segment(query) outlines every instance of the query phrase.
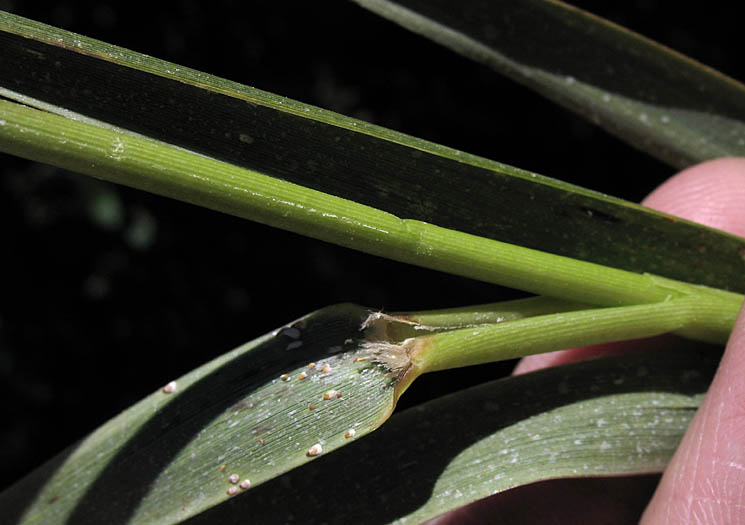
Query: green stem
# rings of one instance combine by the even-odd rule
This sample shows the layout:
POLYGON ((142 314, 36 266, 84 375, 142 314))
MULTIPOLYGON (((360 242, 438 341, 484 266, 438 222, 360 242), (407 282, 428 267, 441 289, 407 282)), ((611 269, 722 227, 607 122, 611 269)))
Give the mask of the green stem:
POLYGON ((438 330, 462 328, 477 325, 506 322, 541 315, 589 308, 587 304, 566 301, 549 297, 538 296, 533 297, 487 304, 416 312, 396 312, 389 315, 393 318, 401 321, 414 323, 424 329, 434 329, 438 330))
POLYGON ((742 296, 651 276, 633 273, 483 238, 417 221, 402 219, 383 211, 248 170, 120 130, 109 130, 0 99, 0 150, 86 174, 253 220, 376 255, 552 297, 600 306, 614 306, 661 302, 681 297, 704 295, 719 306, 726 324, 736 315, 742 296))
MULTIPOLYGON (((658 335, 678 331, 691 324, 692 317, 700 316, 701 309, 697 298, 685 298, 662 303, 575 311, 533 317, 506 323, 486 325, 438 333, 407 340, 403 343, 412 361, 415 376, 427 372, 522 357, 529 355, 563 349, 658 335)), ((716 315, 716 307, 707 309, 707 317, 716 315)))
POLYGON ((363 325, 367 332, 368 339, 393 343, 431 333, 505 322, 510 322, 529 317, 590 308, 586 304, 539 296, 522 299, 462 307, 414 312, 396 312, 389 314, 378 312, 371 313, 363 325))

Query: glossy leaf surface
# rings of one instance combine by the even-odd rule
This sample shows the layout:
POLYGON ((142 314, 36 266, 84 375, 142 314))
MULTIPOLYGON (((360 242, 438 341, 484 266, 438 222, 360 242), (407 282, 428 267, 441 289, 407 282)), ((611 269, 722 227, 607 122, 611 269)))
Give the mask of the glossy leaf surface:
POLYGON ((174 144, 285 181, 363 204, 400 217, 540 250, 633 271, 648 272, 739 292, 745 289, 744 240, 593 192, 345 117, 4 13, 0 18, 0 69, 4 96, 68 116, 174 144))
POLYGON ((157 391, 104 425, 87 438, 0 495, 0 511, 5 518, 24 515, 24 522, 52 523, 67 520, 77 523, 176 522, 229 499, 228 489, 241 490, 238 484, 247 478, 254 487, 314 458, 307 453, 317 444, 322 455, 366 434, 382 423, 393 409, 393 380, 385 369, 367 359, 355 360, 368 354, 359 348, 360 324, 369 311, 351 304, 325 308, 261 338, 240 347, 195 370, 169 385, 172 392, 157 391), (237 484, 228 481, 232 473, 239 476, 237 484))
POLYGON ((190 373, 138 403, 0 495, 3 516, 27 522, 124 523, 174 523, 205 512, 205 522, 240 523, 248 513, 260 523, 282 523, 295 519, 315 523, 361 520, 368 524, 410 519, 417 522, 494 493, 543 479, 658 472, 664 468, 701 400, 716 368, 717 354, 710 349, 638 354, 617 358, 601 359, 488 383, 404 411, 366 439, 361 439, 385 421, 393 408, 395 380, 360 344, 360 323, 370 311, 354 305, 341 305, 321 310, 243 346, 190 373), (250 480, 250 488, 237 488, 243 480, 250 480))
POLYGON ((370 436, 262 486, 196 518, 193 523, 239 523, 249 515, 258 522, 279 523, 298 521, 305 523, 417 523, 492 494, 535 481, 563 477, 605 476, 659 472, 666 466, 704 394, 716 367, 715 351, 681 350, 596 360, 495 381, 401 412, 370 436))
POLYGON ((356 0, 359 4, 479 62, 483 63, 534 89, 550 99, 575 111, 635 146, 676 167, 680 168, 709 159, 726 156, 745 156, 745 88, 741 83, 620 26, 556 0, 505 0, 493 1, 471 0, 455 3, 444 0, 356 0))

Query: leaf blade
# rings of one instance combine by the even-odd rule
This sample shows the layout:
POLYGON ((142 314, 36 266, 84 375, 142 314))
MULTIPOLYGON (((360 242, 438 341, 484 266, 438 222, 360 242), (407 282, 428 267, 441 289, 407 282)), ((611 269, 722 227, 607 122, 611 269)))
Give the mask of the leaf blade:
POLYGON ((743 297, 733 293, 668 281, 650 274, 641 275, 470 235, 419 221, 402 219, 377 209, 222 162, 153 140, 95 126, 0 99, 0 147, 31 159, 50 162, 58 166, 189 202, 377 255, 534 293, 604 306, 626 305, 661 301, 679 293, 709 296, 718 304, 726 323, 735 316, 743 297))
POLYGON ((361 354, 356 342, 360 324, 369 310, 355 305, 344 304, 322 309, 276 331, 237 348, 176 380, 173 392, 157 391, 106 423, 81 442, 0 494, 0 507, 5 517, 14 516, 22 523, 70 521, 84 523, 177 522, 230 498, 228 477, 235 472, 255 486, 301 464, 316 460, 305 453, 319 442, 325 454, 353 440, 344 436, 351 428, 360 437, 380 425, 394 408, 393 380, 385 370, 368 360, 354 360, 361 354), (323 399, 330 389, 342 394, 323 399))
POLYGON ((375 433, 318 461, 295 470, 278 479, 191 520, 190 523, 236 523, 250 513, 255 519, 280 522, 301 519, 308 523, 339 523, 357 520, 367 523, 417 523, 497 492, 539 480, 592 475, 626 475, 661 471, 673 453, 705 391, 718 363, 710 350, 687 349, 593 360, 481 385, 397 414, 375 433), (365 465, 363 470, 347 468, 350 463, 365 465), (303 512, 304 508, 325 509, 317 513, 303 512), (628 411, 638 411, 636 418, 628 418, 628 411))
POLYGON ((406 218, 432 223, 451 229, 633 271, 644 271, 732 290, 745 290, 744 240, 606 196, 311 107, 3 13, 0 22, 6 95, 35 100, 50 110, 65 103, 65 110, 97 120, 111 120, 111 125, 167 141, 257 171, 406 218), (72 95, 74 83, 98 76, 109 80, 95 83, 97 96, 72 95), (57 62, 70 69, 65 75, 54 71, 57 62), (472 196, 469 187, 479 187, 479 199, 472 196), (127 98, 117 90, 126 84, 127 98))
POLYGON ((410 519, 423 520, 492 493, 544 479, 593 475, 615 475, 661 471, 674 451, 717 366, 718 355, 709 348, 683 348, 583 362, 488 383, 420 405, 395 416, 379 430, 365 437, 388 417, 395 402, 395 379, 369 359, 367 349, 347 339, 359 336, 360 322, 370 311, 354 305, 338 305, 314 313, 228 353, 177 380, 173 392, 158 391, 99 428, 95 433, 0 494, 2 514, 22 523, 69 520, 83 523, 178 522, 190 518, 229 523, 245 519, 247 512, 261 522, 289 521, 302 508, 329 509, 305 516, 307 522, 347 521, 354 518, 373 523, 410 519), (251 487, 229 496, 231 474, 251 480, 251 487), (305 456, 314 443, 322 443, 323 453, 318 459, 305 456), (343 392, 343 397, 324 400, 322 394, 332 388, 343 392), (321 362, 332 364, 333 370, 324 372, 321 362), (455 490, 468 496, 452 498, 455 490))
POLYGON ((472 59, 485 64, 583 116, 636 147, 678 168, 723 156, 745 156, 745 87, 739 82, 622 27, 559 1, 550 0, 483 2, 467 2, 456 7, 446 2, 421 2, 417 0, 355 0, 358 4, 472 59))

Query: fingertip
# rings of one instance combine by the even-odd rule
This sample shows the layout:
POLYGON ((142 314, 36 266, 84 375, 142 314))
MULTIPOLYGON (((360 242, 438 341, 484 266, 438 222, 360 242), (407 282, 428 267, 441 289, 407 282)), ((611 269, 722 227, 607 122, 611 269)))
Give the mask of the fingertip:
MULTIPOLYGON (((704 162, 686 169, 669 179, 652 192, 642 203, 646 206, 652 208, 737 235, 745 237, 745 158, 729 157, 704 162)), ((585 349, 571 349, 528 357, 521 360, 513 373, 517 374, 530 372, 547 367, 581 360, 592 355, 585 349)))
POLYGON ((586 347, 563 350, 530 356, 520 360, 514 370, 512 375, 518 375, 553 366, 561 365, 588 359, 653 350, 666 347, 679 340, 674 336, 665 334, 661 336, 603 344, 593 345, 586 347))
POLYGON ((711 523, 724 524, 745 523, 745 394, 745 384, 742 380, 745 375, 745 308, 737 322, 718 370, 707 395, 692 421, 679 447, 665 472, 654 496, 644 514, 642 523, 711 523))
POLYGON ((745 158, 732 157, 707 161, 684 170, 669 179, 652 192, 642 203, 646 206, 696 222, 727 231, 736 235, 745 236, 745 175, 745 158))
MULTIPOLYGON (((642 523, 745 523, 745 443, 745 383, 741 380, 745 375, 745 315, 741 312, 716 375, 708 393, 665 472, 656 492, 643 517, 642 523)), ((700 164, 683 171, 670 179, 650 194, 643 204, 687 219, 721 229, 745 237, 745 158, 724 158, 700 164)))
POLYGON ((560 350, 531 356, 520 359, 512 373, 514 375, 519 375, 532 372, 538 370, 552 366, 563 364, 568 354, 571 355, 571 350, 560 350))

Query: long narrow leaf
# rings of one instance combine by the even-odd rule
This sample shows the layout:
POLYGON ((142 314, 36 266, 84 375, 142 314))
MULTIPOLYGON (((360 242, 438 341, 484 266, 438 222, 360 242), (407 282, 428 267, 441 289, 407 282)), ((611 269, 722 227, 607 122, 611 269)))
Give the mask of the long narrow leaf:
POLYGON ((576 111, 635 146, 676 167, 681 167, 712 158, 727 156, 745 156, 745 88, 741 83, 628 30, 591 14, 555 0, 503 0, 488 2, 469 0, 462 2, 406 0, 356 0, 359 4, 473 59, 483 63, 536 90, 556 102, 576 111))
POLYGON ((716 352, 686 350, 599 360, 490 383, 405 411, 368 438, 363 438, 391 414, 395 381, 381 365, 371 362, 359 342, 359 324, 368 311, 350 304, 320 311, 243 346, 169 384, 101 427, 86 439, 0 495, 0 511, 7 521, 97 523, 177 522, 214 508, 204 519, 232 524, 250 517, 260 523, 283 523, 295 519, 310 523, 353 521, 378 524, 405 517, 419 521, 485 496, 534 481, 560 477, 658 472, 665 466, 697 406, 716 367, 716 352))
POLYGON ((479 499, 514 487, 546 479, 650 473, 663 470, 704 395, 717 363, 710 351, 681 350, 590 361, 492 382, 412 408, 393 417, 390 422, 367 438, 290 473, 206 513, 189 523, 239 523, 248 516, 258 522, 275 523, 417 523, 479 499), (365 465, 360 470, 348 466, 365 465))
POLYGON ((228 488, 237 489, 246 478, 254 487, 295 467, 314 460, 311 450, 318 445, 317 454, 330 452, 355 438, 350 432, 361 437, 380 425, 393 411, 395 381, 385 369, 369 360, 359 344, 359 327, 369 311, 355 305, 341 305, 320 310, 257 340, 252 341, 174 381, 116 417, 51 463, 0 495, 0 516, 22 516, 25 522, 119 523, 152 521, 175 522, 229 499, 228 488), (238 481, 229 481, 232 474, 239 475, 238 481))
POLYGON ((742 263, 743 240, 567 184, 433 144, 76 35, 4 13, 0 17, 0 91, 5 96, 74 118, 164 141, 286 181, 360 203, 404 218, 632 271, 646 271, 683 280, 739 291, 745 290, 745 267, 742 263))

